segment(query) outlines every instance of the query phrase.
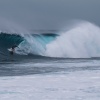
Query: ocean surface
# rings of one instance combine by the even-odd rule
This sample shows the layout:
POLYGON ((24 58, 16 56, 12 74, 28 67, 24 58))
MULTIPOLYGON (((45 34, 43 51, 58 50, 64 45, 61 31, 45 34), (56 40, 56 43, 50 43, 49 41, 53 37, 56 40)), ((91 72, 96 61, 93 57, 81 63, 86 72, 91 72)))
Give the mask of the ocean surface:
POLYGON ((100 43, 100 28, 97 26, 91 23, 87 22, 83 22, 70 29, 66 31, 60 32, 54 31, 56 32, 47 31, 49 32, 42 32, 34 33, 36 32, 27 33, 7 31, 1 31, 0 34, 0 100, 99 100, 100 98, 100 43), (17 45, 19 47, 16 47, 13 55, 11 55, 8 49, 10 49, 13 45, 17 45))

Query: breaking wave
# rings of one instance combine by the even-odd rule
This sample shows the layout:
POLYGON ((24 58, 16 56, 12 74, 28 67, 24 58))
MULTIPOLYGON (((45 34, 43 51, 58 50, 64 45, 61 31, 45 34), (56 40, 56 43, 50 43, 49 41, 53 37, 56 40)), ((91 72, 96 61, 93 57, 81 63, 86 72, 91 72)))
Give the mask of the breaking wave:
POLYGON ((63 32, 62 32, 61 36, 57 37, 54 42, 53 40, 51 43, 47 44, 46 49, 47 47, 46 53, 48 56, 55 57, 76 58, 87 58, 96 57, 100 57, 100 28, 94 24, 93 24, 89 22, 82 22, 77 24, 72 28, 67 31, 63 32))
POLYGON ((100 28, 97 26, 89 22, 83 22, 76 24, 76 25, 68 30, 63 32, 55 33, 47 34, 49 33, 41 34, 27 34, 17 33, 19 34, 14 33, 0 32, 0 59, 5 58, 7 58, 11 56, 9 53, 8 48, 10 48, 14 45, 15 45, 19 46, 15 48, 15 52, 14 55, 15 57, 24 56, 24 57, 27 56, 32 55, 32 56, 36 55, 43 56, 52 57, 69 58, 87 58, 96 57, 100 57, 100 28))

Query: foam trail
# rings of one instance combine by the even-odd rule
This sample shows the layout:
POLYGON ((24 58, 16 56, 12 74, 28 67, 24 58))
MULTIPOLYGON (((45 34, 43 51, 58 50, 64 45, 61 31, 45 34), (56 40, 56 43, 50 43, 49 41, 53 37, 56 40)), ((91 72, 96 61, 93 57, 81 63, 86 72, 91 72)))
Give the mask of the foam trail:
POLYGON ((96 57, 100 57, 100 28, 97 26, 89 22, 83 22, 79 24, 78 24, 73 28, 68 31, 61 34, 61 36, 57 37, 58 38, 54 41, 50 43, 46 46, 46 51, 45 55, 47 56, 56 57, 63 57, 67 58, 65 57, 78 58, 85 58, 96 57))

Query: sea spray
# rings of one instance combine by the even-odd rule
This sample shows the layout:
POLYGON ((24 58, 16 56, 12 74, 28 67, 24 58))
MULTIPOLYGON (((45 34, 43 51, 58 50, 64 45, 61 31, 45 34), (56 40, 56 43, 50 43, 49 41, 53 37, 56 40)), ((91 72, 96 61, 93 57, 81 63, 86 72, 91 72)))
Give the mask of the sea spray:
POLYGON ((89 22, 85 22, 87 21, 81 23, 75 24, 77 25, 68 31, 61 33, 61 35, 60 36, 55 39, 57 40, 50 42, 52 43, 47 44, 46 48, 46 52, 45 55, 52 57, 59 57, 70 58, 68 57, 73 58, 85 58, 96 57, 100 57, 100 28, 97 26, 89 22))

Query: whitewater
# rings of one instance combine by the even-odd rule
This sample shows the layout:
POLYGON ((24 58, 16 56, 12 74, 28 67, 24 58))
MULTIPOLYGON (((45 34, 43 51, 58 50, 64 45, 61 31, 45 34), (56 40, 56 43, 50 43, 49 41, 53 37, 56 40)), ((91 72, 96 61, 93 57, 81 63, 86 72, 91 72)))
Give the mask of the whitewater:
POLYGON ((54 59, 50 60, 46 59, 37 59, 26 62, 27 61, 21 62, 17 62, 1 63, 0 66, 0 99, 3 100, 9 100, 7 99, 14 100, 52 100, 50 99, 55 100, 99 100, 100 98, 100 59, 54 59))
POLYGON ((65 57, 76 58, 87 58, 96 57, 100 57, 100 47, 99 43, 100 39, 100 28, 97 26, 88 22, 82 22, 84 23, 80 23, 75 26, 71 29, 66 32, 63 32, 61 36, 59 37, 57 37, 57 39, 49 44, 47 45, 47 49, 46 54, 53 57, 63 57, 67 58, 65 57))
POLYGON ((4 23, 0 25, 0 76, 0 100, 99 100, 100 98, 100 44, 99 46, 100 38, 100 30, 99 26, 96 25, 87 21, 81 21, 71 25, 60 31, 56 31, 52 32, 50 31, 46 32, 40 31, 38 33, 34 32, 27 31, 16 25, 14 25, 9 22, 10 24, 4 24, 4 23), (10 55, 8 49, 12 47, 14 45, 15 45, 19 46, 15 48, 14 55, 10 55))

